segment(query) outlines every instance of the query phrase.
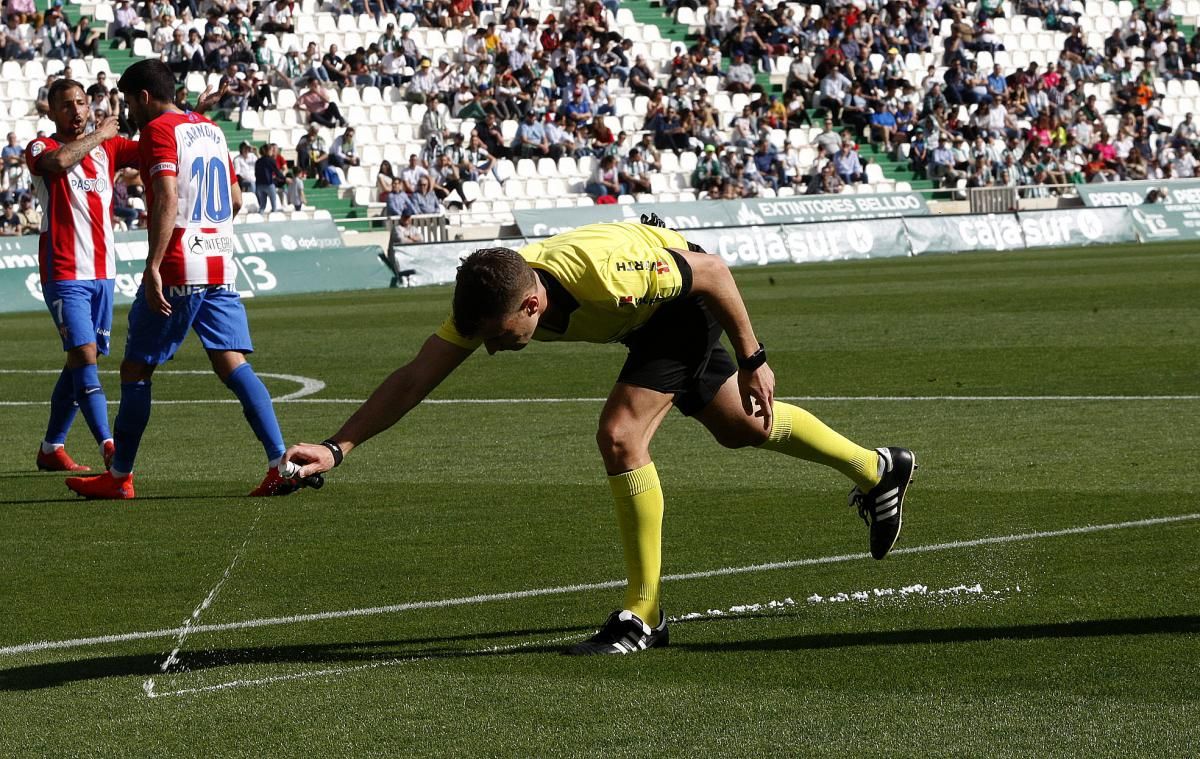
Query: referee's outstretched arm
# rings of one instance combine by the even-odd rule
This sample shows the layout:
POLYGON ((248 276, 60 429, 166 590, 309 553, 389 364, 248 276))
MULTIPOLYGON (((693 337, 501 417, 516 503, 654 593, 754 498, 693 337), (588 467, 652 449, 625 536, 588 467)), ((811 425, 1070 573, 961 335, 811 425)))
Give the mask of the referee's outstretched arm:
POLYGON ((463 362, 473 351, 455 345, 435 335, 430 335, 412 361, 396 370, 382 382, 336 433, 321 444, 301 443, 293 446, 285 453, 284 461, 301 465, 300 477, 328 471, 341 462, 342 456, 353 448, 396 424, 405 414, 419 403, 463 362))

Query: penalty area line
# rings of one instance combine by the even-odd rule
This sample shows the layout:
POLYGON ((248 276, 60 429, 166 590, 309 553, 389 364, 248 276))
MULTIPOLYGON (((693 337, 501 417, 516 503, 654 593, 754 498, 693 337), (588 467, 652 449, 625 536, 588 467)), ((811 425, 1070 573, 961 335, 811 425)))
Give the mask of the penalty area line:
MULTIPOLYGON (((191 626, 190 635, 389 614, 416 610, 454 607, 618 588, 627 584, 624 579, 590 583, 414 602, 372 607, 191 626)), ((1200 512, 1181 515, 989 537, 893 549, 892 555, 917 554, 1118 530, 1172 524, 1200 519, 1200 512)), ((50 641, 40 641, 0 647, 0 657, 48 650, 69 649, 148 639, 177 637, 183 628, 173 628, 50 641)), ((869 558, 868 553, 854 553, 667 575, 662 578, 662 582, 675 582, 847 562, 869 558)))

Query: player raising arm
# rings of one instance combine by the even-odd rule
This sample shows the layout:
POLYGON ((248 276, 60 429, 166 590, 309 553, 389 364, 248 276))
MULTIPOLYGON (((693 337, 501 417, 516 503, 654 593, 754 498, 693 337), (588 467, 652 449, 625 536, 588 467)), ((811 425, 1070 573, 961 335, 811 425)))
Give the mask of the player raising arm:
POLYGON ((173 357, 190 329, 195 329, 217 375, 238 398, 249 424, 264 447, 269 467, 265 479, 250 495, 282 495, 294 491, 299 485, 280 476, 278 469, 285 447, 269 393, 244 356, 253 351, 245 310, 235 287, 233 220, 242 202, 224 134, 218 126, 196 112, 185 112, 173 105, 174 79, 169 67, 155 59, 137 62, 123 74, 117 86, 126 97, 131 117, 140 128, 140 170, 148 187, 149 251, 142 282, 129 315, 129 331, 121 369, 122 395, 115 425, 115 454, 109 471, 96 477, 67 478, 67 486, 76 492, 91 498, 134 498, 132 468, 151 411, 151 378, 157 366, 173 357))
POLYGON ((137 144, 118 135, 118 120, 112 116, 102 119, 92 133, 85 133, 90 117, 89 99, 81 82, 62 78, 52 84, 48 92, 49 113, 55 124, 54 134, 31 141, 24 151, 33 180, 33 189, 43 210, 39 243, 39 266, 43 296, 62 341, 67 360, 53 391, 47 431, 36 458, 37 468, 49 471, 85 471, 90 468, 76 464, 65 450, 65 441, 77 409, 81 410, 107 467, 115 450, 108 422, 106 397, 96 369, 98 356, 108 355, 112 320, 115 267, 114 239, 111 218, 114 172, 137 163, 137 144))
POLYGON ((899 534, 904 497, 916 465, 912 452, 902 448, 865 449, 846 439, 802 409, 774 400, 775 379, 730 271, 719 257, 708 255, 652 217, 642 223, 591 224, 514 251, 504 248, 480 249, 465 259, 457 274, 451 317, 425 343, 414 360, 393 373, 331 438, 318 445, 302 444, 290 448, 284 460, 302 464, 301 476, 333 469, 358 445, 397 422, 481 345, 490 353, 521 350, 532 341, 623 342, 630 352, 601 413, 597 440, 615 504, 628 578, 623 607, 612 613, 597 634, 567 649, 572 654, 620 654, 668 644, 667 624, 659 604, 663 494, 648 446, 671 405, 702 423, 720 444, 732 448, 754 446, 834 467, 854 482, 851 498, 869 527, 871 554, 879 560, 890 551, 899 534), (727 334, 737 356, 736 362, 720 344, 721 333, 727 334))

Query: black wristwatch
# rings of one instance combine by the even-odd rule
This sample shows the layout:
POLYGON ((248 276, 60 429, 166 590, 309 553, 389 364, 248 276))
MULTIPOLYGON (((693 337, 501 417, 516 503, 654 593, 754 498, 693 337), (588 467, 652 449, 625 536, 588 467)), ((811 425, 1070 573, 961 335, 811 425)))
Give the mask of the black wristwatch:
POLYGON ((765 348, 761 342, 760 342, 756 351, 749 356, 742 358, 738 358, 737 363, 739 369, 746 371, 753 371, 764 365, 767 361, 767 356, 765 348))
POLYGON ((334 467, 338 466, 342 463, 344 455, 342 450, 338 444, 331 439, 326 439, 319 444, 328 449, 332 454, 334 462, 334 467))

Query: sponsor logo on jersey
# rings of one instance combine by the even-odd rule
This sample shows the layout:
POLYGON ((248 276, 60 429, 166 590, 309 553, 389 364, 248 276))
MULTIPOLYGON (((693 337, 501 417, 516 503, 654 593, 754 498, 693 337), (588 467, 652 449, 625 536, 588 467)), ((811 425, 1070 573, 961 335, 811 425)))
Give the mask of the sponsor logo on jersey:
POLYGON ((88 192, 104 193, 108 188, 107 180, 103 177, 87 178, 71 177, 68 182, 72 188, 81 190, 88 192))
POLYGON ((232 256, 234 251, 232 236, 225 235, 206 236, 195 232, 185 241, 187 252, 193 255, 204 256, 232 256))
POLYGON ((622 261, 615 264, 616 271, 623 272, 649 271, 659 274, 665 274, 671 271, 670 265, 664 261, 638 261, 628 262, 622 261))
POLYGON ((623 261, 615 263, 615 270, 622 272, 649 271, 654 271, 658 273, 664 273, 664 271, 669 271, 669 266, 664 269, 660 268, 666 266, 663 262, 651 261, 623 261))
POLYGON ((618 302, 619 306, 634 305, 651 305, 668 300, 668 296, 662 295, 656 295, 649 297, 638 297, 630 295, 628 296, 618 296, 618 302))

